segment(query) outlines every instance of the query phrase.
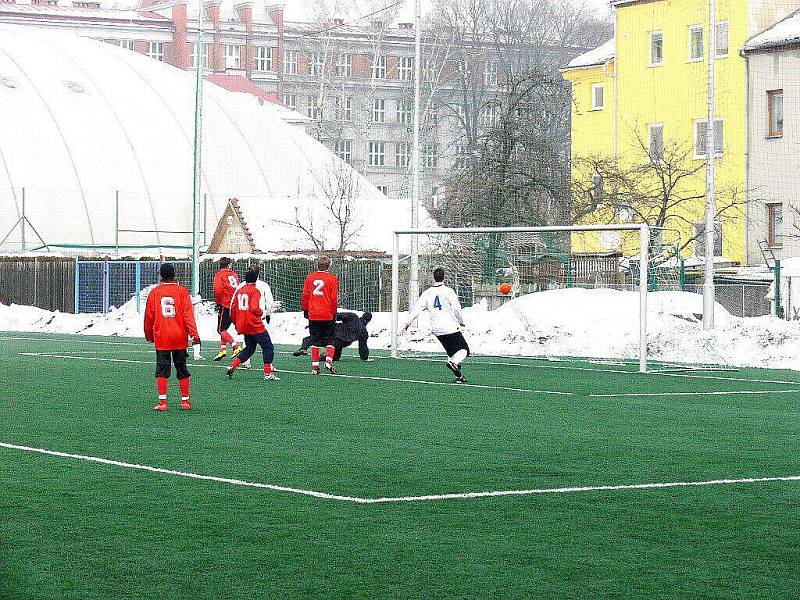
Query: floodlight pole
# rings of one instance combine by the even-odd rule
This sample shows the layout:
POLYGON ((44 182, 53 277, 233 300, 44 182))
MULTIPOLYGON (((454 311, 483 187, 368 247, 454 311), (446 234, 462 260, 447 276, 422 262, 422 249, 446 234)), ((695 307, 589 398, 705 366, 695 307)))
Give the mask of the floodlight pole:
POLYGON ((26 209, 26 191, 24 187, 22 189, 21 204, 22 202, 22 217, 20 221, 21 233, 21 249, 23 253, 27 251, 26 236, 26 224, 27 220, 26 209))
POLYGON ((191 286, 192 295, 197 295, 199 291, 199 205, 201 194, 201 154, 202 132, 202 117, 203 59, 204 55, 203 32, 203 19, 204 7, 203 0, 199 0, 198 23, 198 32, 195 55, 195 69, 196 73, 194 136, 193 192, 192 199, 192 263, 191 286))
POLYGON ((709 38, 707 111, 706 136, 706 186, 705 237, 705 269, 703 291, 703 330, 710 330, 714 328, 714 306, 715 302, 714 271, 715 215, 716 210, 715 191, 715 169, 716 147, 715 124, 715 68, 716 46, 716 0, 709 0, 709 38))
POLYGON ((650 231, 648 225, 642 224, 640 231, 640 263, 639 267, 640 275, 640 318, 639 369, 641 373, 647 373, 647 305, 649 281, 649 253, 650 231))
POLYGON ((394 232, 393 237, 392 264, 392 283, 391 306, 392 313, 391 316, 391 353, 392 357, 397 358, 398 354, 397 343, 399 328, 399 234, 394 232))
MULTIPOLYGON (((415 50, 413 87, 414 91, 413 110, 412 168, 411 205, 411 228, 416 229, 419 224, 420 182, 420 124, 421 78, 421 0, 415 0, 415 50)), ((419 295, 418 266, 418 240, 417 236, 412 236, 410 242, 408 299, 409 309, 413 306, 419 295)))

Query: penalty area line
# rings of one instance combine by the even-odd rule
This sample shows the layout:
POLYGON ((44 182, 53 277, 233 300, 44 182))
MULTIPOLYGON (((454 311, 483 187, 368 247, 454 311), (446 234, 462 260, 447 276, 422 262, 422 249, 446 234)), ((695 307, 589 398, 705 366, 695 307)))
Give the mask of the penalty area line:
POLYGON ((780 390, 747 390, 725 391, 689 392, 662 392, 640 393, 591 394, 588 396, 592 398, 615 398, 638 397, 662 397, 685 396, 707 396, 730 395, 756 395, 779 394, 800 394, 800 389, 782 389, 780 390))
POLYGON ((800 475, 727 479, 681 482, 665 482, 651 483, 564 487, 435 494, 391 497, 361 497, 335 494, 280 485, 255 482, 232 478, 207 475, 126 462, 87 455, 77 454, 2 442, 0 448, 101 464, 111 466, 243 487, 255 488, 322 499, 360 504, 382 504, 505 497, 510 496, 525 496, 549 494, 560 494, 682 488, 775 482, 791 482, 800 481, 800 475))

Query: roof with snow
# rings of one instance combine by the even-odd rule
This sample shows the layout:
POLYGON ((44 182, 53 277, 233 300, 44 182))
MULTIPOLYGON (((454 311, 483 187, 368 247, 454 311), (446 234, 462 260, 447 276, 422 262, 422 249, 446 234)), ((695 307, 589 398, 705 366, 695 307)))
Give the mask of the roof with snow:
POLYGON ((602 45, 579 56, 574 59, 567 65, 566 69, 572 69, 585 68, 602 65, 615 57, 615 39, 612 39, 602 45))
POLYGON ((18 2, 0 2, 0 15, 8 17, 23 16, 30 18, 42 17, 59 19, 63 18, 72 21, 90 20, 95 21, 99 20, 150 25, 159 24, 167 28, 171 28, 171 21, 167 17, 142 9, 115 9, 78 7, 72 6, 71 2, 63 2, 59 5, 33 4, 20 1, 18 2))
POLYGON ((771 48, 796 44, 800 44, 800 10, 795 12, 764 31, 750 38, 744 45, 744 50, 748 51, 771 48))
MULTIPOLYGON (((194 108, 195 84, 193 74, 113 45, 37 28, 0 25, 0 234, 1 240, 22 215, 24 187, 29 248, 41 239, 48 245, 74 244, 112 247, 117 243, 115 197, 119 192, 119 246, 187 246, 192 223, 194 108)), ((370 207, 369 217, 387 223, 398 216, 393 212, 397 202, 390 200, 318 142, 281 118, 278 107, 246 93, 233 93, 214 85, 203 87, 202 219, 211 233, 232 197, 237 197, 257 215, 284 214, 289 206, 309 207, 325 195, 328 174, 336 169, 351 174, 357 184, 359 204, 370 207)), ((356 236, 351 248, 381 250, 392 242, 389 234, 379 248, 370 241, 381 236, 376 233, 374 238, 356 236)), ((272 237, 265 249, 296 249, 293 239, 272 237)), ((5 250, 20 250, 21 237, 19 227, 4 245, 5 250)), ((383 224, 371 222, 367 232, 383 230, 383 224)))

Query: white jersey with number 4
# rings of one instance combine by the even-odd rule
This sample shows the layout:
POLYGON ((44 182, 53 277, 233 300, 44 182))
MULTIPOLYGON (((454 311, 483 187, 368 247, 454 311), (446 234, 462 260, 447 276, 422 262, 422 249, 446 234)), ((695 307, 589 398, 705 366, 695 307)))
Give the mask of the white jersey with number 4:
POLYGON ((455 333, 464 322, 460 303, 456 292, 451 288, 440 283, 436 283, 423 292, 417 301, 409 317, 411 322, 420 316, 423 311, 427 311, 430 318, 432 333, 437 336, 455 333))

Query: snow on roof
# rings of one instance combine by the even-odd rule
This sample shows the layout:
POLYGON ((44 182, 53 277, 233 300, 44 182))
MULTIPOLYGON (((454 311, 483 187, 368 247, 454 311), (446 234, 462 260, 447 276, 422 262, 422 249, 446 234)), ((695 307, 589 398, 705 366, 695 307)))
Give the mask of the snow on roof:
POLYGON ((800 10, 795 12, 764 31, 752 37, 745 43, 744 48, 745 51, 777 47, 792 44, 800 43, 800 10))
MULTIPOLYGON (((119 191, 119 245, 188 245, 192 221, 194 111, 195 75, 120 47, 65 33, 23 26, 0 25, 0 163, 0 240, 22 215, 22 191, 25 187, 26 216, 30 224, 28 241, 37 240, 32 229, 49 244, 115 245, 115 195, 119 191)), ((203 98, 202 207, 208 229, 212 232, 231 198, 254 199, 266 215, 322 193, 327 172, 333 165, 352 171, 323 145, 282 119, 278 107, 271 103, 260 104, 254 95, 229 92, 215 85, 205 85, 203 98)), ((361 176, 353 174, 359 185, 359 202, 388 202, 384 196, 361 176)), ((5 250, 19 250, 19 230, 4 245, 5 250)), ((375 218, 395 218, 388 213, 376 213, 375 218)))
POLYGON ((43 4, 35 5, 21 2, 13 3, 0 2, 0 15, 38 15, 50 17, 60 17, 74 19, 108 20, 130 22, 153 22, 162 23, 166 26, 172 24, 168 18, 148 11, 131 9, 117 10, 102 8, 72 7, 71 2, 55 6, 43 4))
POLYGON ((271 107, 284 121, 295 124, 305 124, 313 120, 305 115, 297 111, 287 108, 275 93, 267 91, 252 82, 242 75, 235 75, 224 73, 215 73, 205 76, 206 80, 231 92, 250 94, 254 96, 258 99, 260 104, 267 102, 271 103, 271 107))
POLYGON ((567 67, 568 69, 577 68, 583 68, 593 66, 601 65, 614 58, 615 52, 615 39, 612 39, 599 47, 589 51, 577 57, 570 62, 567 67))

